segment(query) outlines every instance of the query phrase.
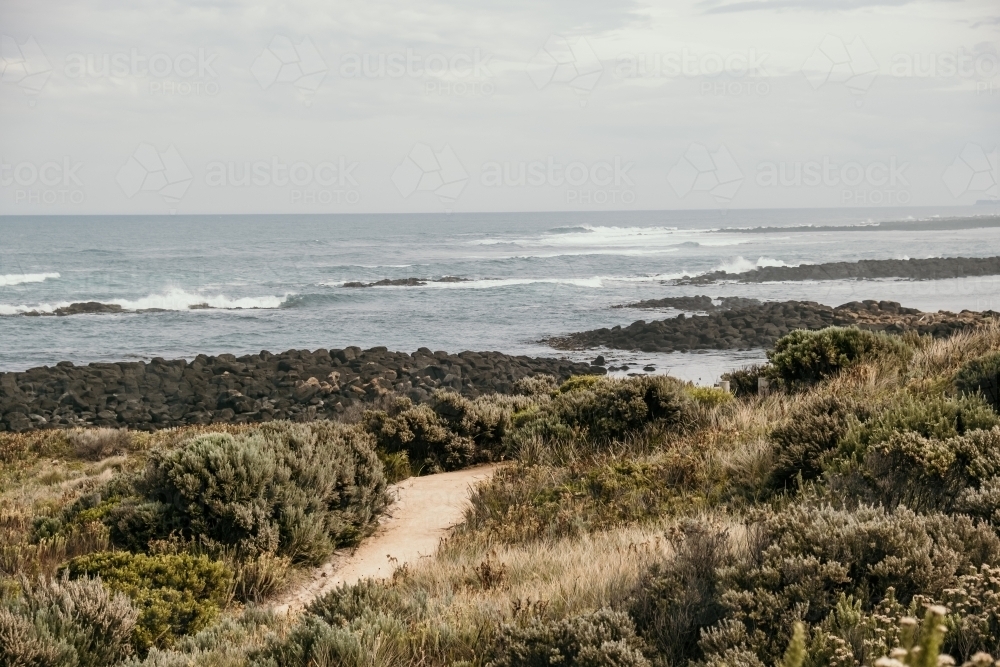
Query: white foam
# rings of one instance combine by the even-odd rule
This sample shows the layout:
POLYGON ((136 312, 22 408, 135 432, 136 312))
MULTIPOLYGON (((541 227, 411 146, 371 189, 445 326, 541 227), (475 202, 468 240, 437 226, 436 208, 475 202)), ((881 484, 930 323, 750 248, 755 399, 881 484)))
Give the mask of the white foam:
POLYGON ((60 274, 56 272, 46 272, 48 273, 24 274, 12 274, 0 275, 0 287, 5 286, 11 286, 26 283, 34 283, 43 282, 48 279, 56 279, 60 278, 60 274))
MULTIPOLYGON (((234 310, 249 309, 277 309, 292 295, 231 298, 225 295, 208 295, 189 292, 179 288, 172 288, 161 294, 153 294, 135 300, 115 299, 100 302, 105 304, 118 305, 127 311, 151 309, 158 309, 172 311, 186 311, 196 307, 205 305, 212 309, 234 310)), ((76 302, 86 302, 92 299, 80 298, 72 302, 66 301, 55 303, 24 304, 16 305, 0 304, 0 315, 15 315, 30 312, 51 313, 60 308, 66 307, 76 302)))
POLYGON ((740 256, 737 257, 718 266, 714 271, 724 271, 727 273, 743 273, 751 271, 757 268, 770 267, 797 266, 798 265, 790 265, 781 260, 760 256, 755 263, 740 256))

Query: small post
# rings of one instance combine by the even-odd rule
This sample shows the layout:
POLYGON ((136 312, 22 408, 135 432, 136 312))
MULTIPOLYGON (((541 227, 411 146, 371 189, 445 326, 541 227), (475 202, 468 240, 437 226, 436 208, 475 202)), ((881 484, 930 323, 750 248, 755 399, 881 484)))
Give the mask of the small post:
POLYGON ((730 381, 725 380, 721 380, 718 385, 720 389, 728 393, 731 393, 730 381))
POLYGON ((769 378, 763 377, 758 377, 758 395, 765 396, 769 394, 770 384, 769 378))

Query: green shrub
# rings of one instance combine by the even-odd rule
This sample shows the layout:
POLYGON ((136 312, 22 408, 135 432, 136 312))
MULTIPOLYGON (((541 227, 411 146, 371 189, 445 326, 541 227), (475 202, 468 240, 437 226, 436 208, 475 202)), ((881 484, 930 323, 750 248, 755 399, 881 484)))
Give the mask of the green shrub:
POLYGON ((861 361, 881 356, 907 357, 909 347, 900 339, 886 334, 851 328, 830 327, 819 331, 797 330, 779 339, 768 355, 771 366, 770 372, 788 386, 794 388, 811 385, 861 361))
POLYGON ((584 389, 591 389, 599 383, 601 376, 595 375, 577 375, 571 377, 562 383, 557 389, 558 393, 564 393, 584 389))
POLYGON ((399 620, 389 616, 375 614, 353 619, 348 626, 332 626, 313 614, 306 614, 284 638, 273 637, 264 648, 250 653, 247 664, 257 667, 311 667, 323 665, 342 667, 368 667, 372 665, 405 664, 402 657, 407 648, 406 628, 399 620))
POLYGON ((354 619, 370 613, 379 613, 396 616, 409 616, 412 612, 404 609, 408 602, 397 588, 388 583, 369 579, 364 579, 354 584, 339 586, 325 594, 316 598, 307 606, 306 611, 317 616, 334 627, 346 626, 354 619))
POLYGON ((693 399, 698 403, 710 409, 729 402, 733 400, 733 394, 729 391, 716 387, 689 387, 684 391, 693 399))
POLYGON ((1000 418, 985 404, 980 396, 966 395, 955 398, 942 396, 917 396, 904 391, 873 411, 873 417, 862 423, 854 423, 841 441, 839 448, 841 455, 854 456, 860 459, 872 445, 887 441, 897 432, 912 431, 926 438, 944 440, 978 429, 988 430, 1000 424, 1000 418))
POLYGON ((72 579, 97 575, 109 589, 126 594, 140 611, 138 622, 135 628, 133 642, 142 651, 152 646, 168 647, 181 635, 190 634, 207 627, 231 598, 232 575, 223 563, 211 560, 206 556, 195 556, 188 554, 148 555, 123 552, 103 552, 75 558, 68 563, 66 571, 72 579))
POLYGON ((798 486, 798 480, 808 481, 820 477, 823 471, 823 457, 836 448, 840 439, 844 437, 854 421, 866 419, 869 411, 854 401, 829 395, 822 395, 811 398, 793 409, 786 422, 773 429, 770 436, 775 445, 775 462, 766 484, 772 489, 779 490, 798 486))
POLYGON ((101 667, 116 664, 130 655, 132 651, 130 642, 139 613, 124 595, 111 591, 96 579, 85 578, 74 581, 41 579, 34 583, 26 578, 21 578, 19 594, 0 600, 0 664, 15 666, 101 667))
POLYGON ((729 381, 731 390, 735 396, 740 397, 757 395, 759 386, 758 381, 760 377, 766 377, 768 368, 767 364, 754 364, 730 371, 722 374, 720 380, 729 381))
POLYGON ((210 434, 192 438, 177 449, 152 452, 143 491, 148 501, 159 502, 161 506, 139 505, 135 509, 154 526, 160 525, 162 504, 167 506, 168 522, 184 537, 206 539, 237 548, 241 554, 275 553, 291 557, 296 562, 318 562, 339 545, 353 543, 368 531, 389 501, 385 479, 370 436, 353 427, 323 421, 306 424, 273 421, 243 435, 210 434))
POLYGON ((664 654, 686 646, 681 657, 716 664, 719 659, 739 660, 744 664, 772 664, 781 659, 795 622, 801 620, 813 627, 810 664, 831 664, 815 656, 848 653, 848 664, 884 647, 885 618, 899 618, 907 605, 916 606, 952 594, 961 583, 960 575, 987 566, 994 568, 1000 558, 1000 539, 988 525, 978 524, 967 516, 920 515, 901 507, 891 512, 881 508, 840 509, 806 503, 771 512, 757 511, 736 548, 728 552, 711 536, 689 555, 682 546, 675 561, 654 566, 636 587, 634 612, 640 633, 664 654), (696 648, 691 648, 691 637, 699 637, 696 648))
POLYGON ((430 473, 464 468, 476 460, 476 448, 473 440, 450 429, 447 422, 438 415, 429 404, 410 405, 409 399, 402 399, 404 406, 393 414, 383 410, 365 411, 363 421, 365 429, 373 435, 379 448, 391 454, 405 452, 412 466, 416 466, 419 472, 430 473))
POLYGON ((508 446, 516 452, 517 445, 533 437, 548 439, 571 439, 584 432, 592 443, 604 440, 621 438, 654 423, 659 423, 675 430, 683 430, 692 425, 696 418, 694 403, 681 381, 665 376, 645 376, 623 380, 600 378, 594 382, 583 383, 569 391, 560 393, 531 413, 523 416, 518 426, 513 429, 508 438, 508 446))
POLYGON ((1000 412, 1000 352, 994 352, 966 362, 958 371, 955 382, 956 387, 960 392, 971 393, 980 393, 995 411, 1000 412))
POLYGON ((891 508, 901 504, 917 511, 963 511, 992 520, 992 512, 977 508, 968 500, 986 481, 996 479, 1000 473, 1000 426, 989 430, 968 431, 965 435, 945 439, 927 438, 913 431, 896 432, 886 441, 870 447, 865 456, 862 465, 853 470, 853 484, 844 488, 851 495, 863 501, 882 504, 891 508))
POLYGON ((233 592, 236 599, 242 602, 260 603, 266 600, 284 588, 289 579, 291 562, 290 558, 267 553, 263 553, 249 558, 243 558, 235 557, 230 559, 229 566, 233 572, 234 580, 234 587, 233 592))
POLYGON ((254 652, 249 657, 248 664, 257 667, 276 667, 347 666, 361 665, 364 658, 364 650, 360 638, 348 628, 332 626, 315 616, 307 615, 288 634, 285 638, 272 640, 265 648, 254 652))
POLYGON ((653 566, 641 579, 630 602, 629 612, 643 638, 672 664, 682 664, 698 656, 698 642, 703 628, 708 628, 723 618, 726 611, 721 602, 720 575, 722 568, 732 561, 728 532, 715 530, 692 521, 682 525, 680 529, 669 536, 675 555, 673 559, 653 566))
POLYGON ((378 453, 379 460, 382 464, 387 483, 394 484, 409 478, 413 475, 407 451, 387 452, 379 448, 378 453))
POLYGON ((636 636, 632 622, 626 613, 602 609, 594 612, 556 621, 544 622, 535 619, 524 625, 505 625, 501 630, 489 667, 549 667, 553 665, 573 665, 579 667, 646 667, 650 664, 643 654, 644 643, 636 636))

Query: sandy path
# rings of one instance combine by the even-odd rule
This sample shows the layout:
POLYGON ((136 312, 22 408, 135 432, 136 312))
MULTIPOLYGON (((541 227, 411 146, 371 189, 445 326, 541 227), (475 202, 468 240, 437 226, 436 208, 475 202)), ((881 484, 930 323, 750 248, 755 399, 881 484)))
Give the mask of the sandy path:
POLYGON ((398 567, 432 555, 448 530, 462 520, 470 487, 492 475, 499 466, 495 464, 446 473, 410 478, 390 487, 396 500, 372 537, 365 539, 353 552, 345 551, 337 552, 327 563, 311 572, 309 579, 274 602, 274 610, 279 613, 298 611, 315 598, 343 583, 353 583, 365 578, 387 578, 398 567))

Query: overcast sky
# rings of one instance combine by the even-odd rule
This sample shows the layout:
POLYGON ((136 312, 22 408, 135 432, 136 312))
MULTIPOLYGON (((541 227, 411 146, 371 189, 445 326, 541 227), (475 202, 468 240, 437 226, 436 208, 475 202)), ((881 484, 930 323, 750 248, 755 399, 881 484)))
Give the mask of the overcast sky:
POLYGON ((0 214, 79 213, 250 213, 683 209, 968 204, 997 197, 997 147, 1000 137, 1000 5, 994 0, 941 1, 719 0, 644 2, 283 2, 5 0, 0 6, 3 70, 0 80, 0 214))

